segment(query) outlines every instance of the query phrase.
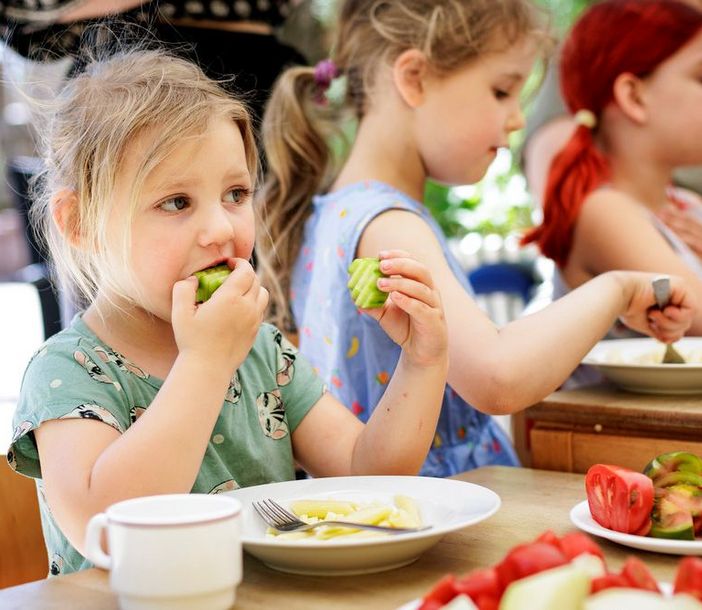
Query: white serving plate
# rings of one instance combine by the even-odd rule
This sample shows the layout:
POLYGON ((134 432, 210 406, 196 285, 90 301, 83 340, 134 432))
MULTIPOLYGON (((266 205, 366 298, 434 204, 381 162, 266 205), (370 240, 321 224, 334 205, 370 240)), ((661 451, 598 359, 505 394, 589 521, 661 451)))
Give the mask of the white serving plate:
MULTIPOLYGON (((583 363, 597 368, 612 382, 623 389, 635 392, 657 394, 702 394, 702 361, 692 362, 684 364, 670 364, 654 363, 642 364, 634 361, 638 358, 658 351, 662 357, 665 346, 653 338, 634 338, 632 339, 606 340, 598 343, 583 360, 583 363)), ((685 357, 699 358, 702 353, 702 337, 686 337, 675 343, 675 348, 685 357)))
POLYGON ((242 528, 243 549, 274 569, 292 573, 322 575, 344 575, 376 572, 408 565, 447 534, 475 524, 491 516, 500 508, 501 500, 495 492, 476 484, 440 478, 403 476, 360 476, 298 480, 243 488, 226 493, 240 500, 245 507, 242 528), (266 526, 251 505, 253 501, 270 498, 286 506, 295 499, 330 499, 393 504, 394 496, 399 494, 409 496, 417 503, 424 524, 432 525, 431 529, 420 532, 374 538, 315 540, 281 540, 266 536, 266 526))
POLYGON ((593 535, 604 538, 622 545, 637 549, 662 553, 680 555, 702 555, 702 540, 689 541, 685 540, 670 540, 617 532, 603 527, 592 518, 587 500, 574 506, 570 513, 571 522, 580 529, 593 535))

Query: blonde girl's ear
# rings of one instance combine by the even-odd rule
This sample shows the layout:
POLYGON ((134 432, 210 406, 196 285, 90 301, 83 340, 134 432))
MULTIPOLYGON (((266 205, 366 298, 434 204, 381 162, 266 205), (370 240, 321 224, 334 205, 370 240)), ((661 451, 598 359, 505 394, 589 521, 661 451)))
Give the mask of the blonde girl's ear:
POLYGON ((632 121, 638 124, 644 124, 648 117, 649 110, 645 102, 645 82, 638 77, 630 73, 622 73, 616 79, 613 86, 613 96, 616 103, 622 112, 632 121))
POLYGON ((393 63, 392 68, 392 72, 394 83, 403 101, 411 108, 415 108, 419 106, 424 102, 426 89, 427 79, 429 75, 429 64, 425 55, 417 49, 408 49, 399 55, 393 63))
POLYGON ((73 189, 65 188, 59 191, 52 196, 50 203, 52 217, 55 224, 65 239, 74 247, 80 247, 80 236, 78 206, 79 203, 77 194, 73 189))

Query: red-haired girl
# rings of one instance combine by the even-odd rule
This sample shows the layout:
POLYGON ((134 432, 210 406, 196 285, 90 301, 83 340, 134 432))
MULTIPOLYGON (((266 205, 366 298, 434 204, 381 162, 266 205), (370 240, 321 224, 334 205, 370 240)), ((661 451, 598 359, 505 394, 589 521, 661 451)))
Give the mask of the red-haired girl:
MULTIPOLYGON (((672 0, 606 0, 593 6, 578 20, 563 47, 560 69, 564 98, 577 123, 577 129, 551 165, 545 194, 543 224, 527 235, 525 242, 537 242, 543 252, 557 263, 559 271, 557 290, 565 292, 608 270, 623 269, 672 273, 685 277, 694 293, 702 297, 702 260, 655 215, 670 203, 695 206, 694 195, 670 187, 674 168, 702 164, 702 13, 689 3, 672 0)), ((702 334, 702 313, 697 313, 689 333, 702 334)))

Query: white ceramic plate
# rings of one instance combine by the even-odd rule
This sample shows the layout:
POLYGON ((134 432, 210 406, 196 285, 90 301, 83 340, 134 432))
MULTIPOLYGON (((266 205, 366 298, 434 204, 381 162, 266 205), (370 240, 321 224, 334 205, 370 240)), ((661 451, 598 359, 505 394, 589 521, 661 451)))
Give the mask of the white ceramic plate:
POLYGON ((661 553, 681 555, 702 555, 702 540, 689 541, 683 540, 671 540, 621 533, 603 527, 592 518, 587 499, 573 507, 570 513, 571 522, 577 527, 593 535, 601 537, 628 547, 661 553))
POLYGON ((495 492, 476 484, 440 478, 401 476, 369 476, 365 477, 337 477, 291 481, 243 488, 227 493, 240 500, 244 506, 244 519, 242 527, 242 540, 244 549, 274 569, 300 574, 333 575, 371 573, 407 565, 440 540, 446 533, 462 529, 488 518, 500 508, 501 500, 495 492), (377 538, 314 540, 278 540, 266 536, 266 526, 251 506, 251 502, 262 499, 271 498, 286 506, 294 499, 332 499, 366 502, 376 501, 392 505, 396 494, 408 495, 417 503, 424 523, 433 527, 425 531, 377 538))
POLYGON ((665 394, 693 394, 702 393, 702 337, 686 337, 673 344, 683 357, 692 361, 685 364, 660 364, 665 347, 662 343, 650 338, 640 338, 600 341, 583 360, 583 364, 591 365, 598 369, 612 382, 623 389, 642 393, 665 394), (638 359, 650 357, 656 356, 658 363, 641 363, 638 359))

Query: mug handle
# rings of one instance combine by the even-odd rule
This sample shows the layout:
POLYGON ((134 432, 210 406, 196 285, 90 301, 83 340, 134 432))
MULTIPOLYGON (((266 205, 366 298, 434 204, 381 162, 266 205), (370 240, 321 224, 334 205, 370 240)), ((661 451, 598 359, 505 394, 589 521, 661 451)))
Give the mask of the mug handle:
POLYGON ((103 551, 101 545, 102 533, 105 529, 108 522, 106 513, 98 513, 91 518, 86 528, 85 551, 86 557, 98 567, 107 570, 111 569, 111 557, 103 551))

